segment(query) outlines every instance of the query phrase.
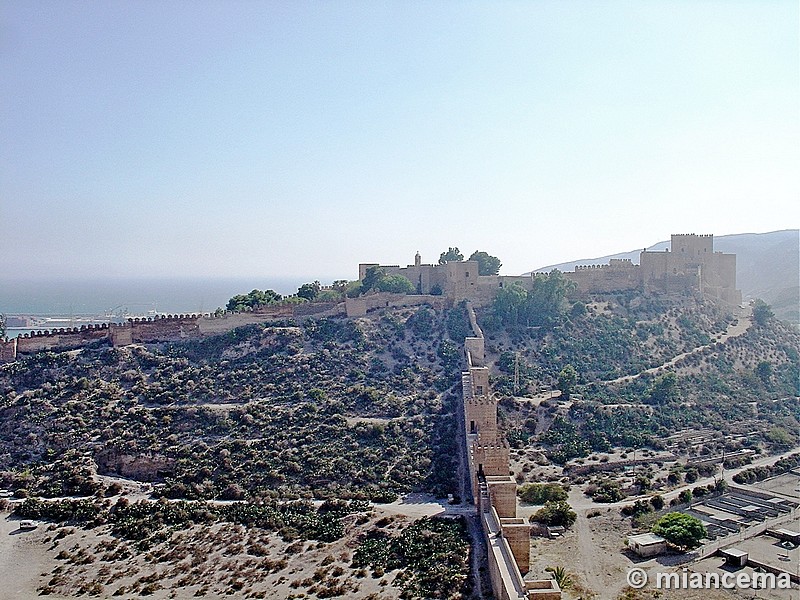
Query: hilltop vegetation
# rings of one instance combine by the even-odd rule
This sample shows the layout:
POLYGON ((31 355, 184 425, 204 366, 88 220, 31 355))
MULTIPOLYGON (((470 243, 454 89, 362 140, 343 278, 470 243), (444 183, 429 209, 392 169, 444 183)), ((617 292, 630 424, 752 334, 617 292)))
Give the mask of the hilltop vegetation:
MULTIPOLYGON (((800 408, 796 400, 800 373, 798 355, 799 340, 797 330, 775 319, 763 303, 756 306, 751 326, 717 306, 688 297, 658 298, 631 293, 596 296, 588 302, 568 303, 566 293, 548 295, 555 299, 541 324, 526 327, 525 320, 504 321, 497 316, 508 312, 502 298, 479 315, 487 333, 487 350, 496 367, 493 389, 507 396, 501 403, 501 417, 508 431, 509 441, 518 448, 542 449, 556 464, 617 448, 664 448, 667 437, 682 429, 704 427, 739 439, 706 443, 703 453, 750 449, 778 453, 800 443, 800 408), (517 396, 534 396, 552 389, 562 389, 561 399, 532 403, 513 399, 516 373, 517 396), (721 337, 732 326, 741 326, 742 334, 718 344, 721 337), (644 371, 668 364, 660 373, 644 371), (568 381, 569 367, 574 369, 573 382, 568 381), (573 398, 563 392, 566 385, 573 398)), ((519 294, 520 307, 531 303, 519 294)))
POLYGON ((25 494, 53 496, 98 492, 92 473, 124 473, 136 479, 160 483, 157 493, 173 499, 236 499, 272 496, 291 498, 308 496, 391 500, 399 493, 418 489, 444 495, 455 490, 454 403, 458 397, 449 390, 457 381, 458 352, 445 333, 446 315, 422 307, 359 320, 327 319, 240 328, 225 335, 195 341, 118 349, 98 348, 62 354, 43 353, 6 366, 0 370, 2 441, 0 445, 0 484, 25 494))

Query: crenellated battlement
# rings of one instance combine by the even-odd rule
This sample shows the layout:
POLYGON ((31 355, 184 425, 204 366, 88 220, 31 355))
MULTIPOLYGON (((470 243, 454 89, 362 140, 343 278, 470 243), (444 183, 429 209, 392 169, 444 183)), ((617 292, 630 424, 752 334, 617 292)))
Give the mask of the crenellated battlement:
POLYGON ((516 495, 516 482, 510 474, 510 448, 506 439, 498 429, 497 414, 497 401, 489 388, 489 370, 483 363, 483 334, 478 326, 473 307, 468 302, 467 311, 474 337, 464 338, 464 351, 467 368, 462 374, 464 429, 466 445, 466 462, 473 501, 477 508, 486 542, 489 575, 494 596, 498 598, 532 599, 538 597, 553 599, 561 598, 560 589, 552 580, 525 581, 522 574, 530 568, 530 527, 523 519, 517 518, 516 495), (544 596, 538 592, 545 589, 549 592, 544 596), (477 353, 481 356, 479 361, 475 359, 477 353))
POLYGON ((143 323, 147 322, 151 323, 167 321, 178 321, 195 320, 201 317, 202 315, 192 313, 192 314, 161 315, 152 317, 129 318, 127 322, 138 323, 143 323))
POLYGON ((283 302, 263 306, 251 311, 223 311, 216 313, 185 313, 161 315, 153 317, 132 317, 121 323, 107 323, 69 328, 58 328, 37 330, 10 340, 0 341, 0 364, 15 361, 18 356, 44 351, 59 351, 77 349, 93 343, 108 343, 114 346, 123 346, 135 343, 150 343, 176 341, 223 333, 245 325, 264 323, 276 319, 304 318, 314 315, 339 315, 345 313, 344 303, 302 303, 283 302))
POLYGON ((581 271, 608 270, 621 269, 635 269, 639 266, 633 263, 631 259, 610 259, 610 263, 606 264, 576 265, 575 270, 576 272, 581 271))
POLYGON ((75 334, 79 334, 83 332, 102 330, 108 330, 109 324, 106 323, 102 324, 95 324, 83 325, 79 327, 65 328, 57 328, 32 331, 20 335, 18 338, 25 339, 31 339, 35 338, 75 334))

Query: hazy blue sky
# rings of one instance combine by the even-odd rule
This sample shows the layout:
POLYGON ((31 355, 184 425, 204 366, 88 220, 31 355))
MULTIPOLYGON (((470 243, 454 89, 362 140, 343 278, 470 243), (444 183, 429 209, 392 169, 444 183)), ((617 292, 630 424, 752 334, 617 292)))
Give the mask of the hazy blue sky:
POLYGON ((510 275, 560 261, 645 247, 676 233, 745 233, 797 227, 800 192, 800 99, 797 1, 461 2, 161 2, 0 1, 0 163, 0 276, 60 274, 173 275, 357 277, 357 262, 409 263, 418 249, 429 262, 450 245, 497 254, 510 275))

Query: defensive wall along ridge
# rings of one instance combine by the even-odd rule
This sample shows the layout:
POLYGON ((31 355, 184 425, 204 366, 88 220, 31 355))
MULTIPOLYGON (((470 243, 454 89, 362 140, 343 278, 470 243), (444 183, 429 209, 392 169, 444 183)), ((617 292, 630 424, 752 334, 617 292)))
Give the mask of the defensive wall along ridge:
MULTIPOLYGON (((345 315, 349 317, 363 316, 373 309, 427 304, 436 308, 464 300, 484 304, 492 301, 499 289, 515 284, 531 290, 537 275, 519 276, 480 275, 477 261, 452 262, 441 265, 423 264, 418 252, 413 265, 405 267, 365 263, 359 264, 359 279, 363 280, 370 267, 379 267, 389 274, 403 275, 416 287, 416 294, 371 293, 337 303, 297 303, 286 302, 263 306, 252 312, 227 312, 220 315, 210 314, 171 315, 145 319, 130 319, 126 322, 34 332, 11 340, 0 340, 0 363, 15 361, 17 356, 43 351, 77 349, 93 343, 106 342, 118 346, 136 343, 170 341, 223 333, 244 325, 266 322, 274 319, 345 315)), ((639 289, 647 293, 696 293, 734 305, 741 304, 741 292, 736 289, 736 255, 713 251, 713 235, 677 234, 671 236, 671 249, 664 252, 642 251, 639 266, 628 260, 612 259, 609 264, 580 267, 563 275, 575 282, 578 294, 639 289)), ((470 350, 475 361, 483 362, 483 354, 478 355, 475 339, 480 339, 478 325, 473 323, 476 332, 470 350)))
POLYGON ((123 323, 113 323, 38 331, 7 340, 0 340, 0 363, 14 361, 18 356, 47 351, 61 351, 77 349, 96 343, 106 343, 115 346, 121 346, 137 343, 176 341, 223 333, 245 325, 264 323, 272 320, 316 316, 333 316, 345 313, 345 303, 323 303, 305 304, 280 303, 261 307, 251 312, 226 312, 219 314, 183 314, 144 318, 132 318, 123 323))
POLYGON ((510 474, 509 447, 497 424, 497 401, 489 388, 489 368, 484 364, 485 345, 483 333, 478 325, 473 307, 468 303, 467 310, 473 335, 466 338, 464 342, 466 369, 462 374, 463 406, 466 460, 469 472, 472 497, 477 509, 486 543, 489 574, 494 595, 499 600, 557 600, 561 598, 560 588, 554 579, 525 580, 523 575, 528 572, 530 564, 530 525, 516 515, 516 482, 510 474))
POLYGON ((332 302, 298 303, 286 302, 266 305, 249 312, 232 312, 197 314, 182 314, 143 318, 132 318, 123 323, 112 323, 36 331, 8 340, 0 340, 0 364, 14 361, 19 356, 33 354, 38 352, 75 350, 96 343, 106 343, 115 346, 122 346, 138 343, 149 343, 175 341, 196 338, 224 333, 245 325, 260 324, 275 320, 338 316, 357 317, 366 315, 368 311, 382 308, 405 307, 427 305, 440 309, 449 304, 449 300, 441 296, 423 295, 411 295, 381 292, 357 298, 348 298, 343 302, 332 302))

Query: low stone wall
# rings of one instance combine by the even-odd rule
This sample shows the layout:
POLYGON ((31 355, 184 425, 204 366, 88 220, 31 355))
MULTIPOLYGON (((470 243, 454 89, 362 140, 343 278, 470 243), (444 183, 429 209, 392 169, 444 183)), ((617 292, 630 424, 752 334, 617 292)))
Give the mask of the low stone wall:
POLYGON ((386 292, 380 292, 373 294, 369 294, 355 298, 345 298, 346 316, 351 317, 358 317, 365 316, 369 311, 381 308, 391 308, 427 305, 435 309, 441 309, 450 304, 449 300, 443 296, 431 295, 416 295, 398 294, 386 292))

